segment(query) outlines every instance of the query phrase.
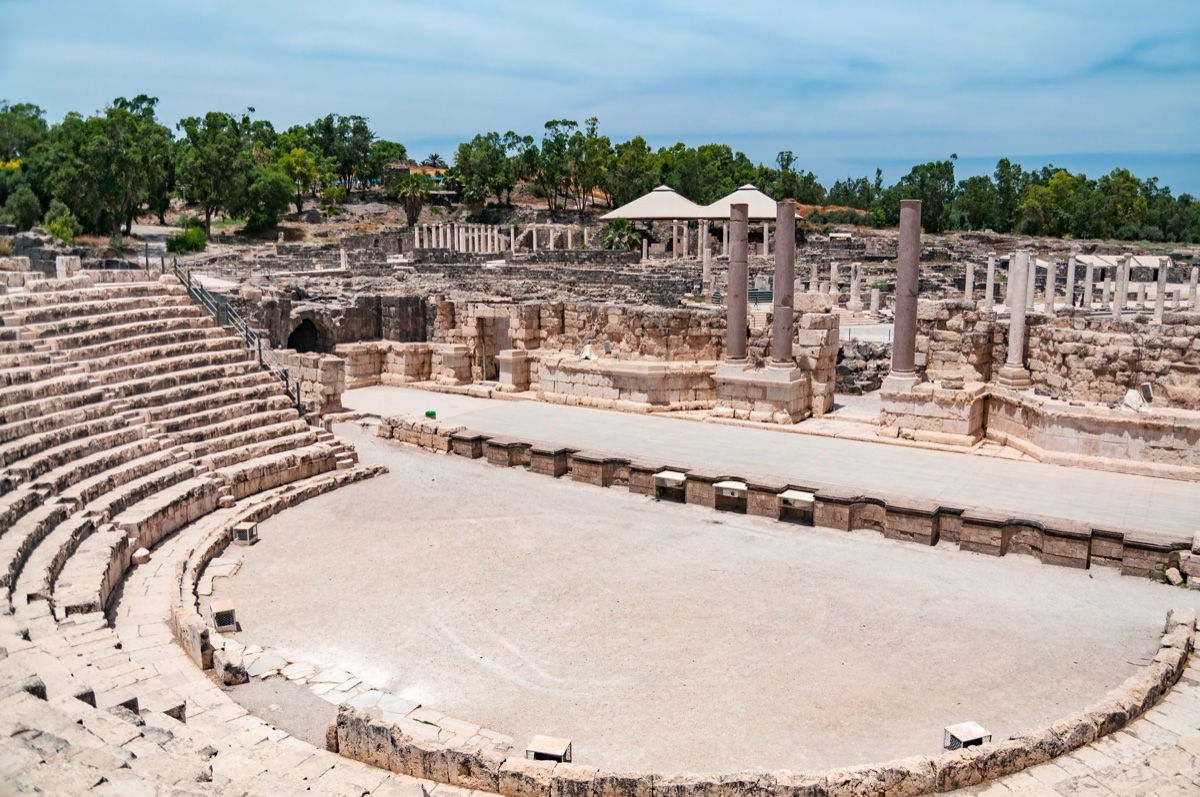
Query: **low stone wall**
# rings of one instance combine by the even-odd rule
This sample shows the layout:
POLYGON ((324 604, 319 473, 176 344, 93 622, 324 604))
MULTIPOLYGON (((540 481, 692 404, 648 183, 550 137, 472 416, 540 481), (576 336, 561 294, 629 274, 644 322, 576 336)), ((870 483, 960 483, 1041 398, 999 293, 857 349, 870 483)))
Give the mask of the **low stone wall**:
POLYGON ((668 774, 606 771, 594 766, 508 757, 470 745, 451 747, 411 736, 400 727, 345 704, 339 706, 335 729, 327 745, 343 756, 395 772, 470 789, 498 792, 506 797, 647 797, 652 794, 692 797, 732 794, 790 797, 815 794, 823 797, 904 796, 946 792, 978 785, 1057 758, 1120 729, 1157 703, 1180 678, 1194 645, 1196 612, 1175 610, 1169 613, 1159 651, 1153 661, 1097 702, 1050 725, 1019 733, 1006 740, 932 756, 915 756, 881 763, 821 772, 778 771, 770 773, 741 772, 734 774, 668 774))
POLYGON ((318 479, 301 484, 293 483, 273 494, 262 496, 212 530, 197 547, 188 551, 176 563, 173 577, 178 587, 177 600, 172 604, 169 622, 177 643, 200 669, 218 668, 218 675, 227 685, 246 682, 245 670, 239 670, 239 662, 220 655, 220 650, 212 645, 213 633, 198 608, 197 586, 209 562, 223 552, 232 541, 232 529, 243 521, 258 522, 309 499, 354 482, 387 472, 384 466, 365 466, 325 473, 318 479))
MULTIPOLYGON (((781 515, 778 495, 790 488, 814 494, 814 525, 849 531, 863 529, 878 530, 887 537, 928 545, 952 543, 964 549, 998 556, 1021 554, 1034 556, 1044 563, 1080 568, 1112 566, 1129 575, 1146 576, 1169 568, 1172 555, 1190 549, 1191 538, 1160 534, 1153 531, 1093 526, 1059 518, 997 513, 989 507, 958 506, 886 493, 867 494, 817 482, 795 482, 768 475, 724 473, 719 477, 744 481, 751 487, 748 512, 778 519, 781 515)), ((667 468, 685 473, 688 481, 709 480, 703 467, 690 463, 638 460, 606 452, 580 452, 567 458, 568 469, 551 474, 602 486, 623 485, 642 493, 646 475, 667 468), (599 480, 575 471, 600 458, 606 465, 605 477, 599 480)), ((482 457, 492 436, 429 420, 394 416, 385 419, 378 434, 431 450, 475 458, 482 457)), ((577 451, 561 441, 503 439, 506 445, 520 444, 531 450, 577 451)))
POLYGON ((1145 474, 1194 480, 1200 477, 1200 412, 1154 408, 1150 412, 1140 413, 1120 406, 1113 408, 1101 405, 1080 406, 1023 392, 991 387, 987 400, 987 436, 1031 454, 1042 461, 1081 465, 1103 470, 1137 471, 1145 474))
POLYGON ((585 360, 569 355, 545 354, 538 357, 532 370, 537 382, 538 398, 546 402, 615 409, 634 412, 691 410, 712 408, 715 400, 715 387, 712 377, 717 364, 713 362, 682 363, 678 362, 628 361, 607 359, 585 360))

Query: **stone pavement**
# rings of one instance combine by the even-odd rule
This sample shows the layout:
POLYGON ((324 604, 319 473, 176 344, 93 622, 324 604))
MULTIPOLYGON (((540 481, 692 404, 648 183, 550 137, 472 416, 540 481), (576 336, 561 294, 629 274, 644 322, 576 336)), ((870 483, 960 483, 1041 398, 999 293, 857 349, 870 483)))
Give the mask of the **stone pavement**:
POLYGON ((380 415, 438 413, 439 420, 451 420, 475 431, 608 451, 631 457, 657 457, 708 468, 727 469, 733 474, 755 473, 831 484, 871 492, 901 494, 958 505, 987 507, 994 510, 1062 518, 1098 525, 1190 536, 1200 525, 1200 484, 1194 483, 862 441, 690 421, 653 415, 640 415, 526 401, 500 401, 382 386, 347 391, 342 397, 346 408, 380 415))

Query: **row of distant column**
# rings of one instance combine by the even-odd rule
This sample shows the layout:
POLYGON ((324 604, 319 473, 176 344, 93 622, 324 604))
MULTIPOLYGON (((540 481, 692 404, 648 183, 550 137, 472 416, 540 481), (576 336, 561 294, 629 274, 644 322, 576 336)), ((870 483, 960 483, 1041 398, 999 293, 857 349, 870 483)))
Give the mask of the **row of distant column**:
MULTIPOLYGON (((686 222, 673 221, 671 225, 672 257, 681 258, 691 254, 691 239, 686 222)), ((700 220, 697 239, 697 254, 709 251, 709 220, 700 220)), ((731 221, 722 223, 722 247, 721 256, 730 257, 731 243, 731 221)), ((766 255, 770 253, 770 222, 762 222, 764 244, 761 254, 766 255)), ((648 257, 649 239, 643 239, 643 260, 648 257)), ((747 219, 747 253, 749 249, 749 223, 747 219)), ((776 221, 776 230, 781 229, 776 221)))
MULTIPOLYGON (((1042 266, 1046 271, 1046 282, 1043 297, 1047 309, 1054 310, 1057 285, 1056 264, 1052 261, 1040 261, 1031 253, 1019 249, 1010 258, 1008 287, 1004 302, 1012 309, 1016 303, 1012 297, 1024 295, 1024 310, 1034 309, 1036 267, 1042 266), (1027 276, 1022 282, 1022 291, 1015 291, 1013 275, 1023 258, 1027 276)), ((1105 268, 1101 305, 1110 310, 1116 320, 1123 310, 1129 309, 1130 273, 1134 262, 1132 254, 1120 257, 1115 268, 1105 268)), ((1159 257, 1154 302, 1154 323, 1161 323, 1164 311, 1168 305, 1168 274, 1170 259, 1159 257)), ((1082 308, 1089 311, 1093 309, 1096 284, 1096 263, 1088 262, 1085 266, 1082 295, 1082 308)), ((991 311, 994 307, 996 254, 989 252, 984 293, 984 310, 991 311)), ((1069 306, 1074 306, 1078 268, 1077 258, 1073 255, 1068 258, 1064 298, 1069 306)), ((1188 289, 1188 305, 1194 309, 1200 299, 1200 267, 1192 267, 1188 289)), ((967 262, 963 300, 974 302, 974 266, 967 262)), ((1138 282, 1134 309, 1146 309, 1147 282, 1138 282)), ((1177 310, 1184 301, 1177 290, 1169 305, 1177 310)))
POLYGON ((490 225, 449 223, 435 225, 419 224, 414 226, 414 249, 448 249, 455 252, 488 254, 497 253, 515 248, 515 228, 509 227, 509 233, 505 237, 499 225, 490 225))

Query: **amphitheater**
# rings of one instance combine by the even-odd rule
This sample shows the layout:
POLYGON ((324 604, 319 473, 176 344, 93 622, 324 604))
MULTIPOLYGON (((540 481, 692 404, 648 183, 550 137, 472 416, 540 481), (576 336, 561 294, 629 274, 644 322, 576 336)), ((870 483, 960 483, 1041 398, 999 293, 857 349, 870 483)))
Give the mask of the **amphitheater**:
MULTIPOLYGON (((1053 465, 996 460, 998 469, 974 474, 1003 495, 994 510, 944 484, 939 498, 869 485, 872 455, 833 464, 811 455, 805 474, 726 456, 738 445, 686 421, 439 393, 348 391, 330 404, 360 411, 306 414, 302 395, 322 389, 282 381, 247 329, 218 325, 174 274, 139 282, 139 271, 10 272, 0 301, 0 572, 7 611, 0 617, 0 792, 22 794, 457 794, 477 790, 515 797, 1200 793, 1200 668, 1191 660, 1199 593, 1150 582, 1145 576, 1187 557, 1196 515, 1190 482, 1156 480, 1150 474, 1089 472, 1077 476, 1092 504, 1068 501, 1053 465), (279 700, 324 706, 320 739, 295 718, 275 723, 248 690, 268 683, 299 691, 279 700), (991 743, 940 752, 942 726, 992 715, 991 743), (526 757, 532 734, 575 737, 569 762, 526 757), (557 668, 550 680, 587 679, 594 704, 581 706, 569 683, 557 691, 529 687, 540 663, 557 668), (463 665, 466 627, 499 640, 487 650, 469 650, 493 661, 490 677, 463 665), (221 634, 209 606, 220 597, 233 598, 245 630, 221 634), (783 521, 794 491, 812 500, 812 529, 783 521), (663 691, 620 680, 637 661, 653 664, 663 691), (731 666, 728 679, 686 681, 716 657, 731 666), (231 547, 235 530, 259 525, 258 547, 231 547), (793 703, 818 705, 813 728, 800 728, 793 703), (1057 505, 1048 517, 1002 504, 1057 505), (816 665, 830 649, 844 653, 837 667, 816 665), (667 500, 663 488, 681 488, 682 506, 667 500), (416 410, 439 403, 436 419, 416 410)), ((806 442, 788 432, 697 424, 751 441, 753 433, 806 442)), ((859 442, 915 471, 902 446, 859 442)))

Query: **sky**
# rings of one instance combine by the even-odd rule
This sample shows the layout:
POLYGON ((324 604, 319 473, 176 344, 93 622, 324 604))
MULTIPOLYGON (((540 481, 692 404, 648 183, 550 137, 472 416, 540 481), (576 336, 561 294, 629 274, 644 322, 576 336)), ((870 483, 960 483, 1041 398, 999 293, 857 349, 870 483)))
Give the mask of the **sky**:
POLYGON ((600 132, 619 142, 640 133, 652 145, 724 143, 768 164, 785 148, 825 183, 882 169, 890 184, 915 163, 957 155, 958 176, 990 172, 1001 156, 1035 169, 1049 163, 1096 177, 1120 165, 1182 193, 1200 194, 1200 0, 824 0, 726 0, 600 0, 589 2, 526 0, 308 0, 183 3, 162 0, 0 0, 0 100, 37 103, 56 122, 68 111, 95 112, 116 97, 145 93, 160 98, 159 115, 166 124, 211 110, 239 112, 250 106, 280 129, 333 113, 364 115, 379 136, 402 142, 418 159, 434 151, 451 161, 457 143, 481 132, 510 130, 539 137, 545 120, 599 118, 600 132))

